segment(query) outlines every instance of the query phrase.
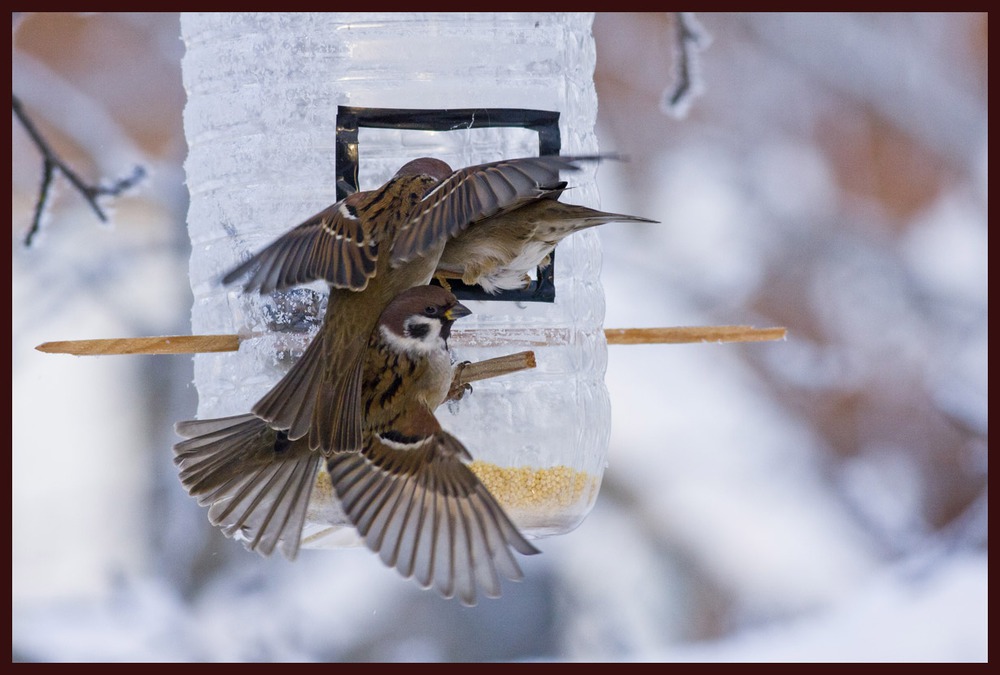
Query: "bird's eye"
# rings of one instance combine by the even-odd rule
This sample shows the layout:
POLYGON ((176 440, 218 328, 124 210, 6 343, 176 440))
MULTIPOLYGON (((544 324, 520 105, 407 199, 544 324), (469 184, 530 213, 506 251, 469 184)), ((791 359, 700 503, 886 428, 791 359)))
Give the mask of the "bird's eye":
POLYGON ((439 312, 439 308, 436 306, 427 306, 425 309, 425 315, 430 316, 436 316, 439 312))

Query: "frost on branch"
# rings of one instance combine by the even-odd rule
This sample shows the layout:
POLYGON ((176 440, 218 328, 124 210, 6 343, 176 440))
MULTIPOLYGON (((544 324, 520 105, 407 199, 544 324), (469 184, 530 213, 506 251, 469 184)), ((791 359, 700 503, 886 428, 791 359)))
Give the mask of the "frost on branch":
POLYGON ((117 197, 138 183, 145 175, 145 169, 137 165, 130 176, 116 180, 109 185, 91 185, 85 182, 54 150, 26 113, 18 97, 12 94, 12 111, 42 155, 43 164, 42 179, 31 225, 24 239, 25 246, 31 246, 34 237, 39 232, 49 198, 52 185, 57 172, 62 173, 76 190, 81 194, 101 221, 107 223, 107 216, 98 202, 99 197, 108 196, 117 197))
POLYGON ((673 14, 676 33, 675 81, 672 87, 667 88, 663 93, 660 104, 661 111, 678 119, 684 119, 695 98, 701 94, 704 88, 699 72, 698 52, 708 47, 711 42, 711 37, 690 12, 677 12, 673 14))

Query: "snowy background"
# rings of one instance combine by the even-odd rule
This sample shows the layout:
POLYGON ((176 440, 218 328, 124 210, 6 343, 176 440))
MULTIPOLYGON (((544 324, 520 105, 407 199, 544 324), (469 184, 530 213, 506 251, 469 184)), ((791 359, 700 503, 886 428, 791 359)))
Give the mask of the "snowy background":
POLYGON ((124 177, 139 163, 151 173, 139 191, 111 202, 112 226, 103 225, 61 178, 42 233, 30 249, 22 245, 40 185, 41 158, 16 120, 12 121, 12 649, 14 661, 447 661, 502 660, 769 661, 987 661, 988 655, 987 14, 697 14, 711 41, 697 54, 701 91, 680 119, 661 110, 662 94, 675 82, 675 28, 668 14, 598 14, 595 19, 600 150, 624 153, 631 161, 598 170, 602 208, 662 220, 657 228, 611 224, 601 230, 607 327, 739 324, 788 327, 788 341, 773 344, 610 346, 607 373, 613 416, 609 464, 596 508, 575 532, 539 542, 544 554, 524 560, 525 581, 506 585, 503 598, 468 609, 420 590, 362 549, 304 551, 297 563, 263 559, 221 535, 180 485, 172 462, 173 422, 195 416, 191 356, 70 357, 38 353, 34 346, 52 340, 190 333, 190 303, 179 19, 176 14, 28 14, 13 31, 12 89, 63 157, 89 179, 124 177))

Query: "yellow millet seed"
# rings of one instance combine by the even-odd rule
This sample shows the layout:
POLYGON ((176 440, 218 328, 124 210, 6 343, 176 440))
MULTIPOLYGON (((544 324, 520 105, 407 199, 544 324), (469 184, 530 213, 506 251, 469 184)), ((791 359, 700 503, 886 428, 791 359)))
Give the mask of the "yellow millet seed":
POLYGON ((585 496, 589 499, 596 488, 596 479, 584 472, 579 472, 564 465, 537 469, 530 467, 503 467, 483 461, 473 461, 468 466, 480 479, 493 496, 505 507, 516 509, 535 508, 567 508, 576 504, 585 496))

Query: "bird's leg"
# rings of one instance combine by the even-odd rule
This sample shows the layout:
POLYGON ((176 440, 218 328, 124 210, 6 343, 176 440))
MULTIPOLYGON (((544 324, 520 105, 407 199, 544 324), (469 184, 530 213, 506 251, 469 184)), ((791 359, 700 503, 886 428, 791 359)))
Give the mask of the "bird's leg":
POLYGON ((450 284, 446 279, 457 279, 462 278, 458 274, 444 270, 437 270, 434 275, 434 278, 443 289, 450 291, 452 290, 450 284))
POLYGON ((464 361, 454 365, 452 383, 445 401, 457 401, 462 399, 466 393, 472 393, 472 387, 470 383, 463 378, 463 373, 467 367, 471 365, 471 361, 464 361))

